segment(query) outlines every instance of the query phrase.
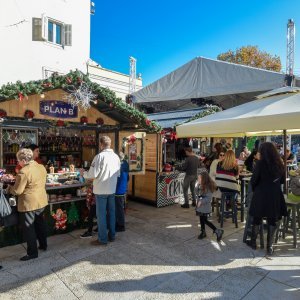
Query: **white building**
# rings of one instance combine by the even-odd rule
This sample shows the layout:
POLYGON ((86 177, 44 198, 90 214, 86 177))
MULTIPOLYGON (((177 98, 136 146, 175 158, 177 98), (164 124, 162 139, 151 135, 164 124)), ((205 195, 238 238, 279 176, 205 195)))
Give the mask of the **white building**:
MULTIPOLYGON (((108 87, 124 100, 129 91, 129 76, 111 70, 105 69, 90 59, 90 23, 91 13, 94 8, 91 4, 91 0, 0 0, 0 38, 1 42, 0 53, 0 85, 19 80, 23 82, 42 79, 49 77, 54 72, 61 74, 67 73, 71 70, 79 69, 84 73, 88 73, 91 79, 104 87, 108 87)), ((136 83, 136 90, 139 90, 142 86, 141 78, 137 78, 136 83)))
POLYGON ((1 42, 0 53, 0 86, 8 82, 15 82, 20 79, 23 82, 45 78, 55 72, 62 73, 66 73, 70 70, 78 69, 85 73, 88 70, 86 65, 90 54, 90 18, 91 4, 90 0, 0 0, 0 38, 1 42))
MULTIPOLYGON (((129 93, 129 77, 128 75, 117 72, 103 68, 95 62, 89 61, 87 68, 88 74, 90 79, 95 82, 104 87, 107 87, 115 92, 117 96, 124 100, 129 93)), ((142 88, 142 79, 140 75, 136 79, 136 92, 142 88)))

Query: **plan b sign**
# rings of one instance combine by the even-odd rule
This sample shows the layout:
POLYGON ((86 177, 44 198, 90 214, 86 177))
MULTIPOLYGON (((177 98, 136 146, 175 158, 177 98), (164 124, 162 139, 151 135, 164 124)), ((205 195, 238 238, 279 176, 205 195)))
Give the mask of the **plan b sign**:
POLYGON ((62 101, 53 101, 55 100, 50 101, 46 100, 48 101, 40 101, 40 114, 49 116, 57 118, 74 118, 78 117, 78 107, 74 107, 70 104, 62 101))

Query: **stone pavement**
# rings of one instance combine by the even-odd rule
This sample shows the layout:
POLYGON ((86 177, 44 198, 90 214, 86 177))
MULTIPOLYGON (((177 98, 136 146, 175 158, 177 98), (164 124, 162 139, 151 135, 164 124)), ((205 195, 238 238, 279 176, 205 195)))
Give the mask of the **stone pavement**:
POLYGON ((192 208, 185 210, 176 205, 159 209, 142 204, 130 202, 127 217, 127 230, 117 235, 117 240, 106 247, 90 246, 90 239, 79 239, 82 229, 68 234, 61 234, 49 238, 49 250, 40 254, 39 258, 24 263, 18 260, 26 252, 23 244, 0 249, 0 262, 4 268, 0 273, 0 299, 119 299, 260 299, 300 299, 300 251, 293 249, 290 237, 284 242, 276 246, 276 257, 266 258, 263 250, 252 250, 242 243, 243 225, 240 222, 237 230, 229 219, 224 224, 225 233, 222 244, 217 244, 211 232, 207 228, 208 238, 200 241, 196 238, 199 232, 198 220, 192 208))

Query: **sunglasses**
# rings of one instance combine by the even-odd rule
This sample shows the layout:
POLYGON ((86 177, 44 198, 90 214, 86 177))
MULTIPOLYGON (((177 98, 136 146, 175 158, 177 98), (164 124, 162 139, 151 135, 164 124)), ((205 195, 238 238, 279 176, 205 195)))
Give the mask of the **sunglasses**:
POLYGON ((225 156, 225 154, 219 154, 219 156, 225 156))

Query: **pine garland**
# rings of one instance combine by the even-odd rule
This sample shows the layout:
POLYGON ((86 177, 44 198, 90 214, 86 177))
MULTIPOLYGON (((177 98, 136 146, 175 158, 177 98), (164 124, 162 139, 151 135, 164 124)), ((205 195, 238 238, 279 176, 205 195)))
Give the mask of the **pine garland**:
POLYGON ((163 129, 154 121, 150 121, 146 114, 125 103, 121 98, 116 97, 115 93, 109 89, 102 87, 95 82, 91 82, 88 76, 77 70, 64 75, 58 75, 54 73, 50 78, 42 80, 32 81, 25 83, 18 81, 15 83, 9 83, 0 87, 0 102, 6 101, 12 99, 23 101, 24 98, 27 99, 29 95, 39 94, 56 89, 61 89, 66 90, 70 86, 79 86, 82 81, 88 83, 93 93, 97 95, 98 101, 106 102, 108 106, 118 111, 129 118, 135 123, 149 132, 159 132, 163 129))

